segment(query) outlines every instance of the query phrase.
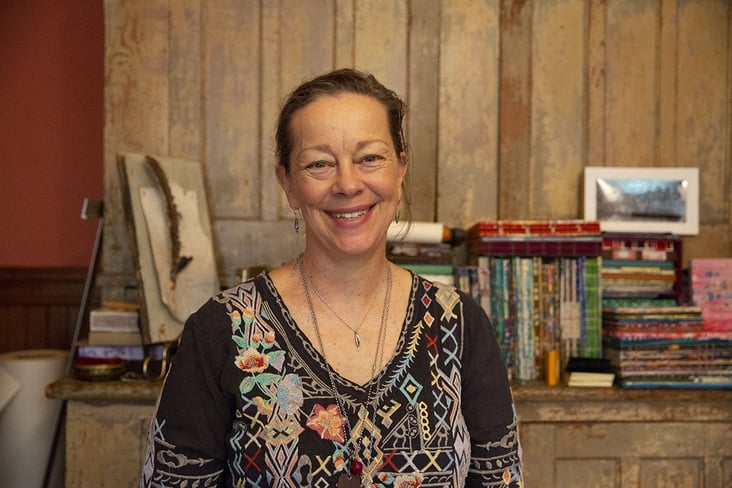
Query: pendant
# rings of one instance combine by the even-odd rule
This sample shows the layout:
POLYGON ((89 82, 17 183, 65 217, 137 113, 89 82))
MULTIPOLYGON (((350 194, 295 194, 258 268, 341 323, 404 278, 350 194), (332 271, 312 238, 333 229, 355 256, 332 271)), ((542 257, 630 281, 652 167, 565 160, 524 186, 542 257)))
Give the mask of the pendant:
POLYGON ((361 339, 358 333, 356 332, 354 332, 354 336, 356 348, 360 350, 361 343, 361 339))
POLYGON ((361 477, 347 473, 344 473, 339 476, 337 483, 337 488, 361 488, 361 477))

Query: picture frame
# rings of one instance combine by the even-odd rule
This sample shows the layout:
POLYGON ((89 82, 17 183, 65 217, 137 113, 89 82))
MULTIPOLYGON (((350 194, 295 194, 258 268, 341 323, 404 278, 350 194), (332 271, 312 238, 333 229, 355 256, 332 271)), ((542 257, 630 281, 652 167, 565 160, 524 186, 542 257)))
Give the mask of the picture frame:
POLYGON ((584 220, 599 220, 602 232, 666 233, 682 235, 696 235, 699 231, 699 181, 698 168, 692 167, 657 168, 641 167, 586 167, 584 173, 584 220))

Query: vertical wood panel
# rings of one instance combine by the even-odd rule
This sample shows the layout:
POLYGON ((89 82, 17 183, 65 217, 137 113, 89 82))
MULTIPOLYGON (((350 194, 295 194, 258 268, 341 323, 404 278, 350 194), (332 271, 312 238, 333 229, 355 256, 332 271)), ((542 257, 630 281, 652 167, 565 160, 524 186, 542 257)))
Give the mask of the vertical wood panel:
MULTIPOLYGON (((585 42, 585 2, 535 2, 533 17, 532 65, 531 144, 530 175, 523 185, 529 187, 530 199, 526 204, 531 218, 573 218, 579 213, 578 198, 583 167, 585 109, 586 103, 584 50, 585 42)), ((523 184, 519 179, 514 185, 523 184)))
POLYGON ((678 163, 677 154, 677 108, 678 38, 678 1, 661 2, 660 62, 659 71, 660 78, 659 89, 659 146, 658 159, 660 164, 664 166, 670 166, 678 163))
POLYGON ((719 39, 730 39, 730 3, 719 0, 701 2, 679 1, 677 85, 677 136, 675 140, 678 163, 700 167, 700 237, 684 239, 684 260, 707 256, 732 256, 732 228, 730 224, 732 215, 732 169, 730 165, 730 149, 732 129, 730 115, 730 43, 720 43, 719 39))
POLYGON ((260 219, 266 222, 276 221, 281 212, 289 209, 276 181, 274 170, 276 162, 274 141, 278 112, 283 97, 280 70, 281 49, 279 41, 280 37, 280 18, 281 12, 279 2, 262 2, 262 49, 260 72, 261 82, 260 107, 262 127, 260 133, 260 141, 261 155, 259 169, 261 176, 261 208, 260 219))
POLYGON ((606 153, 606 24, 607 3, 603 0, 591 0, 588 7, 588 25, 586 54, 587 58, 587 132, 586 165, 591 166, 602 166, 607 164, 606 153))
POLYGON ((439 64, 440 12, 440 0, 414 0, 409 3, 410 30, 409 41, 409 75, 408 98, 409 112, 407 116, 406 137, 411 148, 407 187, 411 199, 412 219, 419 221, 434 221, 435 215, 437 188, 437 163, 439 64))
MULTIPOLYGON (((11 269, 0 269, 0 353, 28 349, 43 349, 48 348, 69 349, 77 319, 86 277, 86 269, 72 268, 29 268, 15 268, 11 269)), ((89 309, 99 304, 97 291, 93 289, 89 301, 89 309)))
POLYGON ((104 246, 104 270, 109 273, 132 273, 132 261, 129 238, 125 224, 115 156, 119 152, 129 152, 136 151, 157 154, 165 154, 169 148, 168 133, 169 110, 168 33, 168 21, 167 0, 134 0, 122 2, 106 0, 104 5, 105 21, 105 93, 104 156, 105 207, 104 246))
POLYGON ((654 162, 657 117, 656 96, 656 61, 659 4, 657 0, 637 2, 633 1, 607 2, 606 53, 607 119, 606 156, 609 166, 630 166, 649 165, 654 162))
POLYGON ((703 2, 680 2, 678 49, 678 113, 679 129, 676 136, 678 162, 700 167, 700 215, 702 223, 713 224, 729 222, 730 206, 730 165, 727 159, 729 153, 730 111, 728 60, 729 45, 719 40, 728 39, 729 33, 728 14, 729 2, 721 0, 703 2))
POLYGON ((438 197, 437 220, 453 226, 468 226, 477 220, 497 217, 498 76, 499 0, 467 1, 446 1, 442 3, 441 55, 440 66, 438 161, 438 197))
POLYGON ((170 10, 170 72, 169 76, 170 88, 170 146, 168 154, 177 158, 193 160, 202 160, 201 147, 202 132, 201 113, 201 17, 200 0, 178 0, 177 7, 170 10))
POLYGON ((209 0, 204 10, 203 23, 204 27, 205 125, 205 170, 210 190, 215 196, 212 210, 215 217, 257 218, 259 214, 260 189, 261 175, 259 171, 260 154, 259 139, 260 116, 259 111, 259 79, 260 21, 259 2, 255 0, 209 0))
POLYGON ((408 9, 406 1, 381 0, 360 0, 355 3, 354 40, 354 61, 356 67, 371 72, 385 85, 403 97, 407 97, 407 61, 408 43, 407 39, 408 25, 408 9))
POLYGON ((358 0, 335 0, 335 12, 334 16, 335 28, 335 68, 348 67, 353 67, 354 63, 354 3, 358 0))
POLYGON ((332 0, 314 0, 306 2, 295 0, 283 0, 280 13, 281 25, 281 41, 283 48, 281 52, 282 79, 287 93, 303 81, 333 68, 334 50, 334 8, 332 0))
POLYGON ((511 189, 511 191, 499 191, 498 213, 502 219, 525 219, 531 216, 530 207, 526 204, 530 199, 530 187, 526 184, 530 169, 531 143, 531 101, 532 21, 533 3, 522 0, 502 0, 501 5, 500 87, 499 168, 498 181, 499 189, 511 189))

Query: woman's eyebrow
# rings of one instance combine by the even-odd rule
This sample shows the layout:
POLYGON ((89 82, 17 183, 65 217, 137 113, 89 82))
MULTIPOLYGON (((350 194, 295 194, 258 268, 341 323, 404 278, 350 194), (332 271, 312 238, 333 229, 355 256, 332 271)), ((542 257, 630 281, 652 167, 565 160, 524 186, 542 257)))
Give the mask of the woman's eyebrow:
POLYGON ((357 150, 363 149, 365 147, 374 143, 387 144, 386 142, 380 139, 373 139, 369 140, 359 141, 356 146, 357 150))

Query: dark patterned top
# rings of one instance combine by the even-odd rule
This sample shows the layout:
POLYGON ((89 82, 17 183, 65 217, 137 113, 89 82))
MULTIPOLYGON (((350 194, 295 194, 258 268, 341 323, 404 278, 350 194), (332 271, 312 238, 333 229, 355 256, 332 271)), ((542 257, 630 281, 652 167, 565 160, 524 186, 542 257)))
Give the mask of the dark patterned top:
POLYGON ((359 386, 335 373, 334 378, 346 412, 339 411, 324 358, 297 326, 269 276, 264 274, 215 296, 187 321, 171 368, 158 401, 151 425, 141 487, 206 487, 210 486, 261 487, 332 487, 347 468, 349 454, 363 463, 363 487, 522 487, 520 451, 514 407, 506 373, 489 320, 475 301, 455 289, 413 276, 408 309, 394 357, 368 385, 359 386), (367 410, 363 408, 370 390, 373 402, 367 410))

